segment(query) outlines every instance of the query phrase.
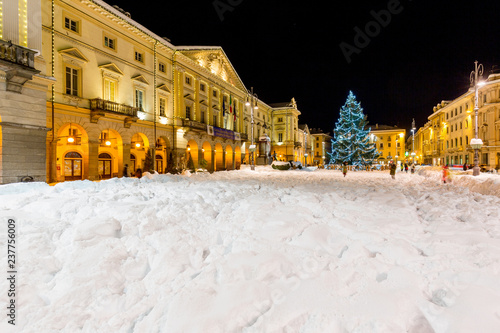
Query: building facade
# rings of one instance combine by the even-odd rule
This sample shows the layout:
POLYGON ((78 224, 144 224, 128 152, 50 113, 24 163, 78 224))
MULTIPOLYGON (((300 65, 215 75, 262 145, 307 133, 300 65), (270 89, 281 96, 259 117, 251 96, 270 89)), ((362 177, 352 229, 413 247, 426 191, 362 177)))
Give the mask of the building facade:
POLYGON ((408 162, 408 158, 405 155, 405 142, 406 130, 396 127, 376 124, 370 131, 370 141, 376 148, 379 154, 379 157, 376 163, 381 164, 388 164, 391 160, 400 163, 408 162))
POLYGON ((255 105, 248 106, 248 101, 256 96, 246 88, 222 48, 218 46, 176 46, 133 20, 131 14, 100 0, 21 0, 1 3, 0 38, 0 86, 2 97, 0 109, 0 183, 16 182, 28 177, 34 180, 51 182, 82 179, 99 180, 123 175, 126 165, 130 173, 145 168, 148 160, 152 160, 151 169, 163 174, 168 168, 183 169, 191 157, 196 167, 205 166, 210 171, 238 169, 242 163, 249 163, 249 147, 252 142, 257 143, 256 164, 268 164, 273 150, 282 155, 280 159, 298 161, 311 153, 304 142, 313 140, 298 128, 299 112, 295 100, 275 107, 255 98, 255 105), (8 56, 16 53, 25 57, 8 56))
POLYGON ((325 134, 321 129, 313 128, 311 131, 311 140, 313 147, 313 164, 319 166, 324 166, 330 163, 330 159, 328 153, 331 153, 331 142, 332 138, 327 131, 325 134))
POLYGON ((0 1, 0 152, 0 183, 7 183, 23 181, 45 181, 46 167, 45 142, 47 133, 45 108, 46 100, 46 93, 53 80, 43 73, 46 66, 46 60, 40 53, 42 46, 41 29, 42 29, 40 0, 22 0, 18 1, 0 1))
MULTIPOLYGON (((474 163, 474 151, 469 143, 475 138, 475 91, 473 87, 465 93, 452 101, 443 101, 434 107, 432 114, 428 117, 429 121, 416 132, 415 141, 418 148, 417 155, 421 157, 424 164, 437 165, 461 165, 474 163)), ((478 137, 484 142, 479 152, 479 164, 486 169, 499 169, 500 149, 500 74, 491 74, 478 90, 478 137)))

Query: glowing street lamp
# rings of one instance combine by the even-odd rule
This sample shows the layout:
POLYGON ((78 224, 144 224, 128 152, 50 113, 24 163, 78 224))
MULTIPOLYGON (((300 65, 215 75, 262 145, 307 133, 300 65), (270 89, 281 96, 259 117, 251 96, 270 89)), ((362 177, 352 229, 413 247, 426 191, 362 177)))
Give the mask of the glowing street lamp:
POLYGON ((482 76, 484 68, 482 64, 478 65, 478 61, 475 61, 475 70, 470 73, 470 79, 471 85, 473 85, 475 90, 474 103, 475 123, 475 127, 474 132, 475 138, 471 140, 471 146, 474 150, 474 159, 473 176, 476 176, 480 174, 479 161, 479 151, 483 143, 481 139, 478 136, 478 109, 479 111, 478 102, 478 86, 484 85, 484 82, 478 82, 478 80, 482 80, 482 76))
POLYGON ((415 155, 416 155, 414 147, 414 138, 415 130, 416 130, 414 118, 413 117, 412 124, 412 130, 411 128, 412 136, 412 153, 411 153, 413 165, 415 162, 415 155))
POLYGON ((254 109, 258 109, 257 100, 258 100, 258 96, 253 91, 253 87, 251 87, 251 91, 249 93, 249 97, 247 97, 246 106, 250 106, 251 116, 251 145, 249 146, 250 156, 250 160, 251 170, 255 170, 255 160, 254 153, 255 155, 256 146, 254 142, 254 109))

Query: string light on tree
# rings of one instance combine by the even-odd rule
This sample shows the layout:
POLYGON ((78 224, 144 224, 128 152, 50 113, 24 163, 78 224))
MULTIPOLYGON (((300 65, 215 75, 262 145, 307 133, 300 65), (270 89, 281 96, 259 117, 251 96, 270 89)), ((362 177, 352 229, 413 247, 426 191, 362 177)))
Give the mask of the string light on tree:
POLYGON ((340 112, 340 117, 336 123, 334 131, 334 138, 331 140, 332 144, 332 149, 331 153, 327 153, 330 158, 330 163, 339 164, 346 162, 351 165, 360 166, 364 166, 371 165, 373 161, 379 155, 375 147, 370 142, 369 133, 371 129, 367 126, 368 122, 362 108, 360 103, 356 101, 355 95, 350 91, 346 101, 340 112))

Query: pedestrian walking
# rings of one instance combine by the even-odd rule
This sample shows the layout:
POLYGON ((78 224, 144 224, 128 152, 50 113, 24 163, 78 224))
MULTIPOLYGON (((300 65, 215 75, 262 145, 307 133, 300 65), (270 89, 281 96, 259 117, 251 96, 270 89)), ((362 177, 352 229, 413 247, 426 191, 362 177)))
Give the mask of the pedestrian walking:
POLYGON ((390 174, 393 180, 394 178, 395 180, 396 168, 397 168, 395 163, 393 162, 391 162, 390 169, 390 174))
POLYGON ((415 165, 416 164, 412 163, 411 168, 411 174, 414 174, 415 170, 415 165))
POLYGON ((408 170, 408 164, 406 163, 404 165, 405 171, 407 174, 408 170))
POLYGON ((449 170, 448 165, 446 165, 443 167, 442 174, 442 180, 445 185, 448 180, 449 174, 449 170))
POLYGON ((347 173, 348 169, 348 167, 347 162, 344 162, 342 166, 342 172, 344 176, 345 177, 347 173))
POLYGON ((463 171, 467 171, 467 165, 465 162, 463 166, 463 171))

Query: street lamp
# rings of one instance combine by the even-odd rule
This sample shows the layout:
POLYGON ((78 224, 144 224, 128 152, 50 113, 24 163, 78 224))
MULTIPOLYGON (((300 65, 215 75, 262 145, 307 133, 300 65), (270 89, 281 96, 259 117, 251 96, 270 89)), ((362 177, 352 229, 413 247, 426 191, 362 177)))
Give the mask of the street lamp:
POLYGON ((411 128, 412 136, 412 154, 411 152, 412 160, 413 165, 415 162, 415 155, 414 142, 414 138, 415 130, 416 130, 414 118, 412 120, 412 130, 411 128))
POLYGON ((255 170, 255 159, 254 155, 256 148, 256 146, 254 142, 254 109, 258 109, 257 100, 258 100, 258 96, 253 91, 253 87, 251 87, 251 91, 249 93, 249 97, 247 97, 246 106, 250 106, 251 116, 251 145, 249 146, 250 156, 250 160, 251 170, 255 170))
POLYGON ((471 87, 473 84, 475 91, 474 101, 475 123, 475 127, 474 132, 475 138, 471 140, 471 146, 474 150, 474 159, 473 176, 476 176, 480 174, 479 161, 479 151, 483 143, 481 139, 478 138, 478 109, 479 111, 478 102, 478 86, 483 84, 485 84, 477 81, 482 79, 483 70, 484 68, 482 64, 478 65, 478 61, 476 59, 475 64, 475 70, 471 72, 470 77, 471 87))

